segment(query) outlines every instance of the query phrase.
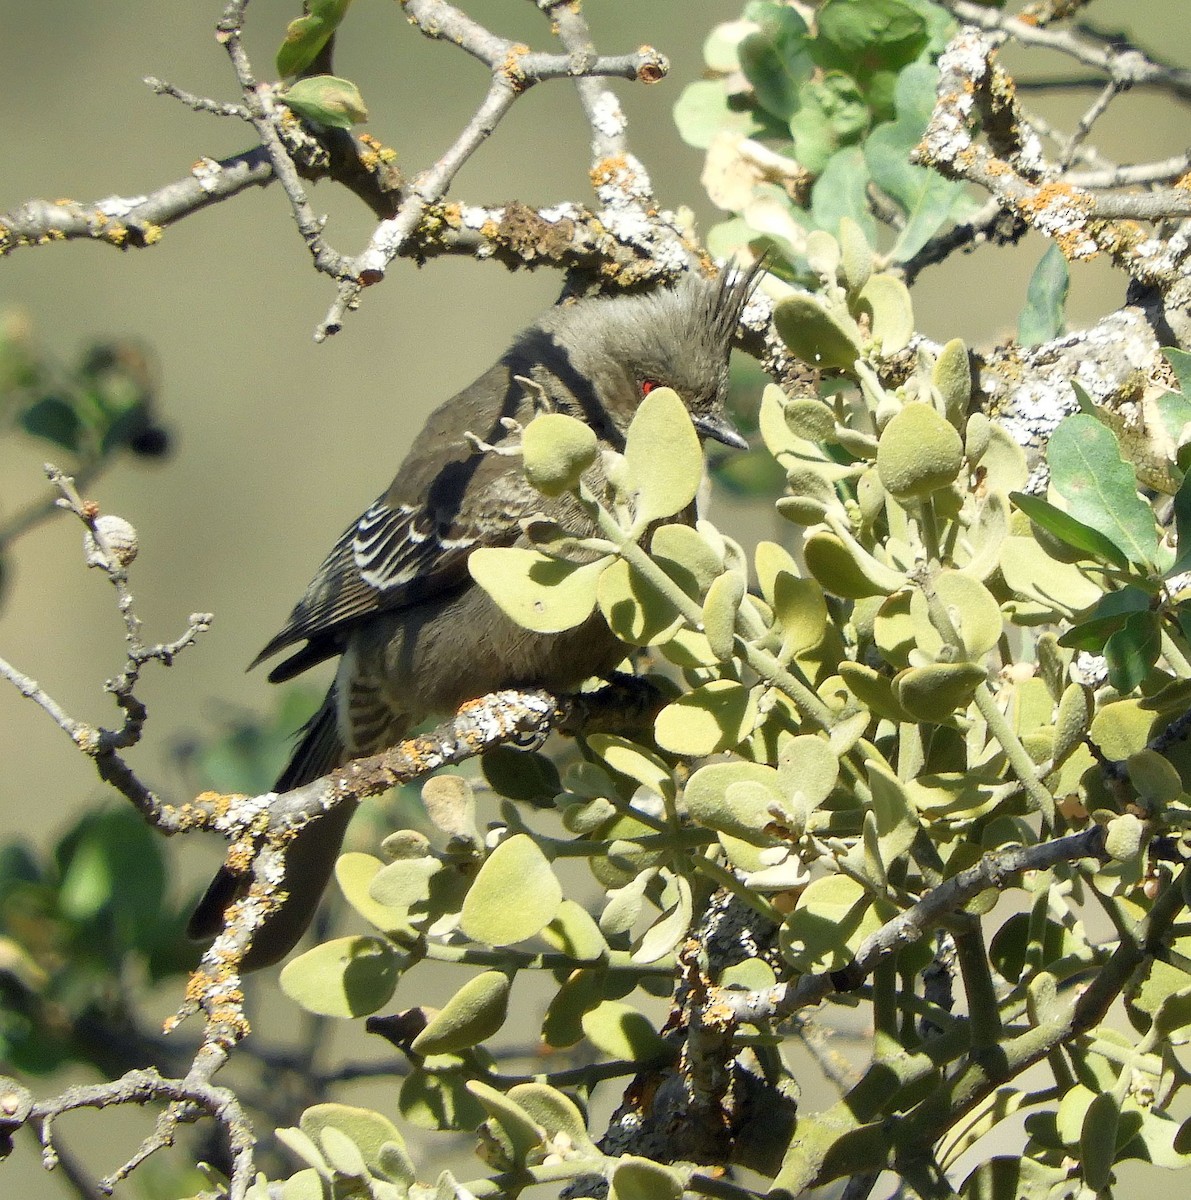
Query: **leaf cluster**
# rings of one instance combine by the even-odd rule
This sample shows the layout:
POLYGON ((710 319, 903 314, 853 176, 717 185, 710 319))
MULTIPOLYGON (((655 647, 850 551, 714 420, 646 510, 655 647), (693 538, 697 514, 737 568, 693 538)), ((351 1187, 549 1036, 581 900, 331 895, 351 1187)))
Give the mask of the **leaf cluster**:
MULTIPOLYGON (((340 888, 373 931, 324 944, 286 966, 282 987, 308 1010, 346 1018, 378 1011, 425 958, 474 966, 443 1008, 406 1011, 395 1039, 412 1064, 398 1106, 415 1127, 480 1130, 482 1152, 497 1169, 532 1182, 545 1167, 603 1175, 631 1195, 639 1182, 622 1160, 578 1149, 558 1160, 558 1129, 501 1076, 490 1044, 508 1026, 527 972, 554 976, 540 1038, 558 1052, 582 1046, 599 1069, 541 1077, 552 1112, 581 1113, 598 1079, 676 1063, 680 1038, 658 1033, 635 998, 669 990, 681 951, 714 889, 729 889, 773 940, 769 956, 708 966, 714 985, 762 996, 776 985, 841 971, 938 888, 977 862, 1099 824, 1105 833, 1106 860, 1066 862, 1004 882, 1019 891, 1006 909, 993 887, 947 914, 968 1000, 959 1013, 931 999, 932 938, 906 937, 864 989, 878 1033, 873 1058, 835 1107, 799 1114, 798 1135, 770 1170, 791 1193, 845 1173, 894 1166, 910 1179, 927 1144, 945 1170, 1005 1118, 1026 1109, 1026 1165, 994 1158, 968 1174, 962 1196, 1010 1186, 1031 1197, 1072 1182, 1102 1192, 1124 1158, 1182 1167, 1191 1143, 1171 1109, 1188 1078, 1179 1051, 1191 1028, 1178 881, 1191 819, 1191 760, 1175 732, 1191 693, 1191 660, 1180 581, 1187 558, 1182 452, 1166 464, 1175 528, 1163 526, 1112 429, 1091 410, 1067 417, 1049 443, 1049 498, 1034 494, 1026 456, 1000 424, 974 408, 968 350, 957 340, 918 361, 898 388, 880 382, 885 356, 902 351, 914 322, 908 292, 872 267, 873 253, 855 227, 838 243, 820 232, 810 241, 821 294, 778 309, 778 328, 800 352, 816 344, 841 378, 834 393, 793 398, 770 386, 759 409, 760 437, 787 484, 777 506, 799 550, 764 541, 750 555, 706 520, 686 524, 703 465, 696 433, 678 396, 658 389, 644 399, 621 454, 600 452, 576 421, 540 415, 523 434, 526 477, 548 497, 567 490, 600 530, 593 539, 532 518, 525 526, 536 548, 488 549, 472 555, 473 577, 516 622, 541 632, 574 627, 598 609, 627 647, 653 647, 673 697, 640 740, 592 735, 562 773, 542 755, 502 751, 486 765, 488 786, 506 797, 487 832, 478 826, 476 786, 456 775, 427 784, 423 802, 435 831, 393 833, 379 857, 352 853, 339 861, 340 888), (1124 1000, 1133 1034, 1080 1016, 1079 993, 1097 975, 1124 1000), (581 862, 603 895, 594 915, 566 896, 562 878, 581 862), (985 1046, 997 1046, 1003 1067, 957 1098, 985 1046), (1023 1082, 1042 1045, 1055 1076, 1050 1089, 1023 1082), (1110 913, 1116 936, 1092 936, 1085 915, 1090 903, 1110 913), (1142 948, 1155 935, 1171 951, 1155 958, 1142 948), (902 1133, 872 1137, 896 1113, 902 1133)), ((771 1019, 735 1030, 787 1089, 798 1087, 771 1019)), ((1176 393, 1165 407, 1170 444, 1178 445, 1191 413, 1176 393)))
POLYGON ((816 229, 838 235, 841 217, 852 218, 874 244, 878 230, 871 211, 870 192, 875 190, 896 215, 897 235, 887 254, 890 263, 908 262, 935 234, 972 214, 978 205, 961 185, 913 163, 912 157, 933 107, 938 76, 934 63, 955 26, 948 12, 928 0, 829 0, 817 10, 813 30, 793 7, 765 0, 746 3, 740 19, 718 27, 707 40, 704 53, 711 78, 687 86, 674 109, 680 133, 689 144, 712 151, 708 163, 709 187, 716 201, 739 215, 711 230, 708 243, 717 254, 729 254, 743 245, 766 250, 793 281, 814 278, 805 256, 805 236, 816 229), (739 153, 739 139, 749 138, 786 156, 805 173, 808 185, 792 194, 781 182, 755 178, 747 155, 739 153))

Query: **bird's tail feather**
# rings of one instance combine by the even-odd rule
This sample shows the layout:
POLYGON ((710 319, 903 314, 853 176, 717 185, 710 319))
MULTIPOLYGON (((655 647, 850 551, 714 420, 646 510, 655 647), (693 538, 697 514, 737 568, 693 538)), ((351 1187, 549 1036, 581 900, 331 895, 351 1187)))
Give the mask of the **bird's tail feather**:
MULTIPOLYGON (((331 875, 347 827, 356 805, 342 802, 324 816, 312 820, 296 833, 286 852, 286 875, 282 885, 287 897, 259 928, 242 965, 246 971, 274 964, 286 956, 308 927, 331 875)), ((302 730, 303 736, 274 786, 277 792, 285 792, 321 777, 341 763, 345 751, 337 730, 335 689, 330 690, 320 709, 302 730)), ((194 940, 209 940, 222 930, 226 907, 245 893, 250 881, 221 867, 194 911, 187 930, 194 940)))

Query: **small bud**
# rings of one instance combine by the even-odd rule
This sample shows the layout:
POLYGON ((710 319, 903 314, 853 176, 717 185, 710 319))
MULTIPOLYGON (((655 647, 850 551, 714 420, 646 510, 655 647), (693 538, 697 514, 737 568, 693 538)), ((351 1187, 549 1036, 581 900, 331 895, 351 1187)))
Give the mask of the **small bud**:
MULTIPOLYGON (((126 567, 136 558, 139 549, 137 531, 128 521, 113 515, 104 515, 96 518, 94 522, 95 527, 110 549, 115 560, 113 566, 126 567)), ((85 562, 88 567, 108 567, 107 557, 91 531, 86 530, 83 541, 85 562)))

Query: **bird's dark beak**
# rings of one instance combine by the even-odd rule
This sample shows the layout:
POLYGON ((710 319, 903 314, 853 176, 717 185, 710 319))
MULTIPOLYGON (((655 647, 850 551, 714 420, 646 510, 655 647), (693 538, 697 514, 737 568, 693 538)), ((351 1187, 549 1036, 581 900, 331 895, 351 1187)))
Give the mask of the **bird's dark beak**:
POLYGON ((749 448, 747 441, 723 413, 694 416, 693 423, 700 434, 735 449, 745 450, 749 448))

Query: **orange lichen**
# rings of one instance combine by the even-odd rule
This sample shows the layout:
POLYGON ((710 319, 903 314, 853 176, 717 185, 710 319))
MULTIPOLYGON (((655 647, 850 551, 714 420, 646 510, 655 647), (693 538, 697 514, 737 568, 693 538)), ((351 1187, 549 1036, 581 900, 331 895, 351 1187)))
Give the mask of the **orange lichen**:
POLYGON ((357 138, 361 148, 359 160, 366 170, 372 172, 382 165, 387 165, 396 161, 397 155, 395 150, 386 146, 378 139, 367 133, 360 133, 357 138))
POLYGON ((232 795, 219 793, 214 791, 204 791, 196 797, 196 803, 210 809, 217 818, 226 814, 233 800, 239 798, 232 795))
POLYGON ((526 75, 520 61, 530 53, 530 47, 521 43, 516 43, 509 48, 503 61, 500 66, 499 71, 514 89, 520 91, 524 89, 527 83, 526 75))
POLYGON ((590 176, 593 187, 598 188, 616 183, 619 177, 632 170, 627 157, 623 154, 616 154, 600 160, 595 163, 591 169, 590 176))
POLYGON ((1024 213, 1040 213, 1044 211, 1056 212, 1068 207, 1074 220, 1085 220, 1092 208, 1092 201, 1086 192, 1069 184, 1058 182, 1048 182, 1039 186, 1033 196, 1022 201, 1020 207, 1024 213))

